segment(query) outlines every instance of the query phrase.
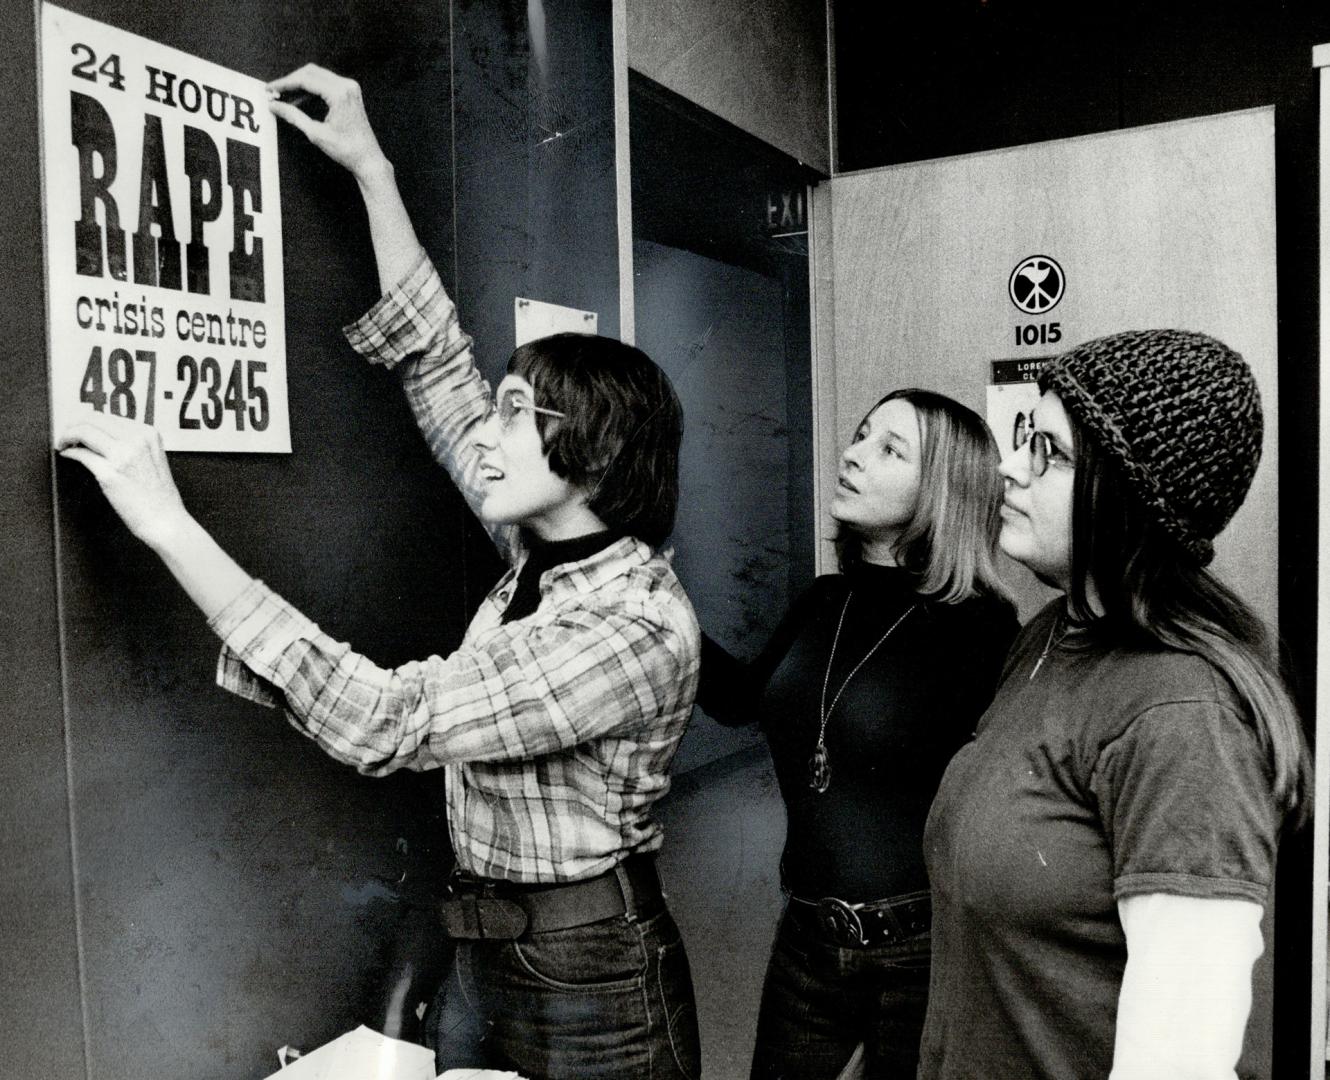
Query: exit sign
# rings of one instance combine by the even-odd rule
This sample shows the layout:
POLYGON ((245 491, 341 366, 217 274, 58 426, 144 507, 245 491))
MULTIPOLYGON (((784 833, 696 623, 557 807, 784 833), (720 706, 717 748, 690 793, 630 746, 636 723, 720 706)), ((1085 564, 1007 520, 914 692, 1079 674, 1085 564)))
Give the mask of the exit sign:
POLYGON ((763 231, 772 235, 795 235, 807 233, 807 195, 805 187, 791 189, 770 191, 766 194, 763 216, 763 231))

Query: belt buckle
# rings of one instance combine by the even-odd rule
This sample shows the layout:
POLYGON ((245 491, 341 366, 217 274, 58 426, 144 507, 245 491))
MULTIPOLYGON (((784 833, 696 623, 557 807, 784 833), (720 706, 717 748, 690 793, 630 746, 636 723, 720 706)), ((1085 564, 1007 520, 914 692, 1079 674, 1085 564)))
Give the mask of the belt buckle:
POLYGON ((850 940, 853 944, 862 946, 867 944, 867 938, 858 912, 854 906, 836 897, 824 897, 817 904, 818 915, 824 926, 834 938, 850 940))

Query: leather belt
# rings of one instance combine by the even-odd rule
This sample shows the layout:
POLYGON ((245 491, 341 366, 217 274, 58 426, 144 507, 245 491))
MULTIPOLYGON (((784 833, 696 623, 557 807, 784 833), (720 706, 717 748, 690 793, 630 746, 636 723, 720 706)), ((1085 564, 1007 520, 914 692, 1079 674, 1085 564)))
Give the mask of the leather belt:
POLYGON ((931 896, 927 890, 874 901, 851 903, 832 896, 811 901, 788 892, 789 912, 800 925, 811 928, 835 944, 852 948, 894 944, 927 932, 931 927, 931 896))
POLYGON ((447 895, 439 907, 442 924, 450 937, 466 939, 513 940, 527 934, 572 928, 627 914, 633 920, 663 900, 653 855, 632 855, 611 870, 592 878, 550 886, 537 886, 473 877, 454 870, 447 887, 447 895))

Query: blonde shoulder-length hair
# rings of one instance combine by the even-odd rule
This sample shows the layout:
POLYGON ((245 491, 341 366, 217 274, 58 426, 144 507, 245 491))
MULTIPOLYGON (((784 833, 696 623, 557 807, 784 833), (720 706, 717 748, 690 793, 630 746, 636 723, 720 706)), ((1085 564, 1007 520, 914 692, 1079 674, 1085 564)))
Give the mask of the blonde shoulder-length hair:
MULTIPOLYGON (((920 489, 914 515, 897 542, 895 552, 898 563, 918 575, 918 594, 946 603, 956 603, 984 592, 1010 601, 1011 594, 997 572, 996 557, 1003 486, 998 470, 999 452, 992 433, 980 415, 946 395, 916 388, 903 388, 882 397, 865 415, 865 419, 889 400, 905 400, 917 410, 921 434, 920 489)), ((835 540, 840 567, 843 572, 862 561, 862 539, 849 527, 840 525, 835 540)))

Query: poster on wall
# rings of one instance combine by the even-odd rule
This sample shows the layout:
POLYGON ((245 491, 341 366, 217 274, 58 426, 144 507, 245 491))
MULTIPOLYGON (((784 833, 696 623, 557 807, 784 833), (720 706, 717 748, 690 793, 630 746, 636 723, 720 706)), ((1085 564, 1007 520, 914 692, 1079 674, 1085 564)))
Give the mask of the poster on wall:
POLYGON ((261 81, 47 3, 42 8, 41 48, 42 136, 50 381, 53 436, 83 413, 112 413, 156 428, 169 451, 289 452, 281 230, 276 128, 261 81))

